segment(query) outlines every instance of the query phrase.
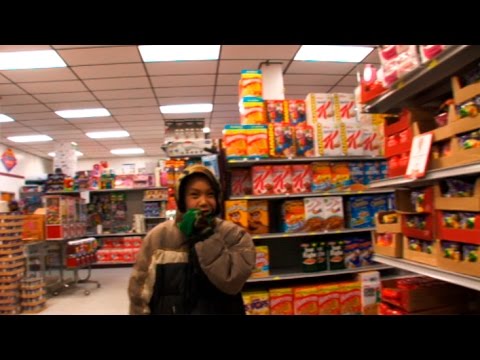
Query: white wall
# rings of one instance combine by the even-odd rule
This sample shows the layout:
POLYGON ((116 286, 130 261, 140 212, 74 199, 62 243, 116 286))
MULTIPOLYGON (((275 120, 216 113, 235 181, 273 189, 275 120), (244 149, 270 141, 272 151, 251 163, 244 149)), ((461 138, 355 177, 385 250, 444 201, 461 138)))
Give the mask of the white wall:
POLYGON ((34 155, 29 154, 17 149, 0 144, 0 157, 7 148, 11 148, 13 151, 17 160, 17 165, 9 172, 5 167, 2 161, 0 159, 0 191, 13 192, 16 194, 16 198, 18 199, 18 189, 25 184, 25 178, 39 177, 52 172, 52 160, 44 159, 34 155), (4 175, 5 174, 16 175, 24 177, 24 178, 12 177, 4 175))
POLYGON ((127 156, 120 157, 101 159, 86 159, 78 158, 77 169, 78 171, 83 170, 89 170, 93 169, 93 165, 101 162, 99 161, 105 160, 108 162, 109 168, 114 169, 116 174, 122 174, 122 165, 132 163, 136 164, 136 169, 145 167, 146 162, 154 162, 157 167, 158 161, 165 158, 158 156, 143 157, 127 156))

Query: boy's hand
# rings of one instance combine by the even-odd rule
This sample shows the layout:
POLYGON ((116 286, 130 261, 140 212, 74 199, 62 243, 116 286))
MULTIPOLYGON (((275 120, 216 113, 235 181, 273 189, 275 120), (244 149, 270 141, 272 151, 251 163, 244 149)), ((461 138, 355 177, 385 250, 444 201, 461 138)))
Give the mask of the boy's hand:
POLYGON ((211 226, 213 222, 213 216, 210 214, 206 214, 198 209, 190 209, 183 215, 182 219, 178 224, 179 228, 187 237, 191 237, 193 235, 199 235, 203 233, 208 230, 211 226))

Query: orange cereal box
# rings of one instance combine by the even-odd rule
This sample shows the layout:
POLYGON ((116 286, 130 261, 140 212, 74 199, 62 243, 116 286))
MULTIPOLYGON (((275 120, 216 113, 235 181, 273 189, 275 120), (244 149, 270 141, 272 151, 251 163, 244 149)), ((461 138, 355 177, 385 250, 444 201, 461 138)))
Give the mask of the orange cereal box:
POLYGON ((282 214, 283 224, 282 222, 283 231, 289 233, 296 232, 300 232, 304 230, 305 226, 305 219, 304 200, 288 200, 283 202, 282 207, 282 214))
POLYGON ((340 288, 340 313, 343 315, 352 315, 361 314, 362 310, 361 301, 361 290, 360 283, 356 282, 350 283, 343 283, 339 284, 340 288))
POLYGON ((318 302, 317 287, 302 287, 294 289, 294 315, 318 315, 318 302))
POLYGON ((248 231, 248 205, 247 200, 226 200, 225 203, 225 216, 226 220, 232 221, 234 223, 242 227, 248 231))
POLYGON ((337 286, 333 284, 329 284, 327 285, 322 285, 318 286, 318 301, 319 315, 340 315, 340 295, 339 290, 337 286))
POLYGON ((227 125, 224 127, 223 142, 227 159, 236 159, 246 157, 247 153, 247 147, 246 136, 245 131, 242 126, 238 125, 227 125))
POLYGON ((292 192, 292 171, 291 166, 287 165, 272 165, 273 185, 273 194, 284 194, 292 192))
POLYGON ((239 96, 241 100, 244 97, 249 96, 262 97, 263 93, 262 78, 262 70, 241 70, 241 77, 239 81, 239 96))
POLYGON ((268 133, 266 125, 243 125, 246 134, 247 152, 247 156, 250 158, 265 158, 269 156, 268 133))
POLYGON ((248 218, 249 225, 248 229, 251 234, 262 234, 269 233, 269 223, 268 200, 259 200, 257 201, 248 201, 248 205, 249 219, 248 218))
POLYGON ((348 163, 344 162, 340 162, 331 164, 332 176, 332 181, 333 187, 337 189, 341 189, 349 187, 351 184, 350 168, 348 163))
POLYGON ((294 139, 295 143, 296 155, 300 157, 311 157, 315 156, 314 141, 314 131, 312 126, 302 125, 297 125, 294 129, 294 139))
POLYGON ((307 124, 306 123, 306 104, 304 100, 285 100, 288 110, 288 122, 293 125, 307 124))
POLYGON ((293 304, 293 288, 280 288, 278 289, 269 289, 270 305, 270 315, 294 315, 293 304))
POLYGON ((295 156, 294 130, 294 126, 291 126, 287 124, 269 124, 269 149, 271 157, 291 157, 295 156))
POLYGON ((270 315, 269 300, 269 293, 266 291, 257 291, 255 292, 248 292, 242 293, 242 296, 244 304, 246 315, 270 315))
POLYGON ((256 255, 256 261, 254 270, 252 271, 251 278, 262 278, 267 277, 270 275, 269 270, 269 251, 268 246, 257 246, 255 247, 256 255))
POLYGON ((248 96, 241 99, 240 104, 241 125, 253 125, 257 124, 259 125, 267 123, 266 118, 264 112, 265 111, 263 99, 260 97, 252 97, 248 96))
POLYGON ((329 163, 321 162, 315 162, 311 164, 312 172, 312 192, 324 192, 329 190, 333 188, 332 183, 332 175, 331 168, 329 163))
POLYGON ((231 169, 231 196, 238 196, 251 195, 252 191, 252 180, 251 173, 250 169, 231 169))
POLYGON ((273 179, 272 166, 268 165, 264 166, 258 165, 260 166, 253 166, 252 171, 253 195, 264 195, 273 193, 273 179))
POLYGON ((285 110, 285 104, 284 100, 265 100, 266 113, 267 117, 267 121, 270 123, 288 123, 288 116, 285 110))
POLYGON ((304 193, 311 192, 312 176, 312 170, 309 164, 299 164, 297 165, 291 165, 292 173, 292 187, 293 193, 304 193))

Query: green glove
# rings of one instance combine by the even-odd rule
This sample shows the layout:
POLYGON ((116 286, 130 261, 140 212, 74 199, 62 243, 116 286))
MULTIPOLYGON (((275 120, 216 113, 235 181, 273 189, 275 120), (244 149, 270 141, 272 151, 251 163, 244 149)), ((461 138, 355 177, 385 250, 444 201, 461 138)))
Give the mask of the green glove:
POLYGON ((193 233, 200 235, 207 232, 210 229, 214 219, 212 215, 205 216, 199 209, 190 209, 183 215, 182 220, 178 224, 180 231, 184 233, 187 237, 191 237, 193 233))

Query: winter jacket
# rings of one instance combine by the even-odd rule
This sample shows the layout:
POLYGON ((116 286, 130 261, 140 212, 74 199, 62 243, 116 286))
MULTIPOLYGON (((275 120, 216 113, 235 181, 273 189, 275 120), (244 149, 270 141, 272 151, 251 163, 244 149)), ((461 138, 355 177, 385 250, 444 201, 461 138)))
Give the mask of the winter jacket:
POLYGON ((255 249, 250 235, 243 229, 232 222, 215 219, 214 234, 190 247, 185 236, 178 228, 173 220, 162 223, 149 232, 144 240, 131 276, 128 289, 130 300, 130 314, 244 314, 244 308, 240 292, 255 265, 255 249))

